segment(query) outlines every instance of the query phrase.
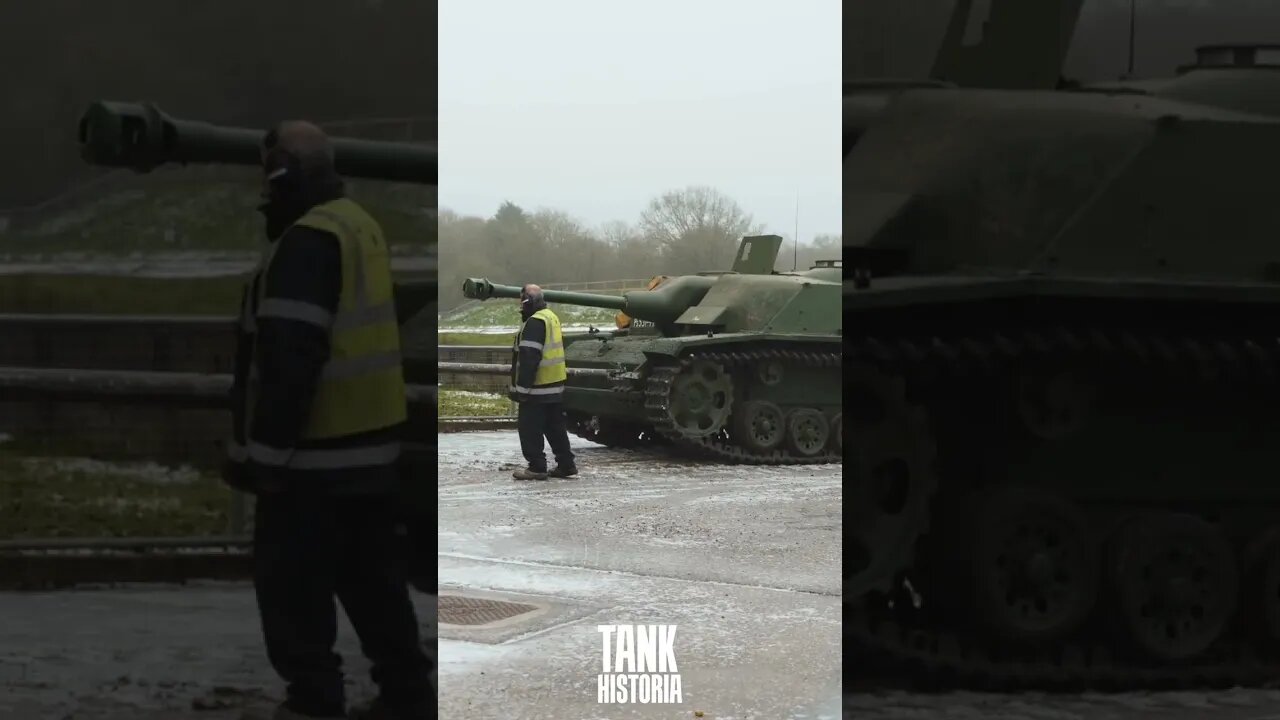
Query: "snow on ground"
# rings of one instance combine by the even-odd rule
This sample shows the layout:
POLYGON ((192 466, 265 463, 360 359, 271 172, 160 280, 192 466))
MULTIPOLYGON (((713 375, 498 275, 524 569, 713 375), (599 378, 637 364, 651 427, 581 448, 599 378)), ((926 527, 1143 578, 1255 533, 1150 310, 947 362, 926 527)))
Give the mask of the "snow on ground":
MULTIPOLYGON (((438 334, 460 333, 471 334, 513 334, 520 329, 515 326, 455 326, 453 327, 439 327, 438 334)), ((562 325, 562 332, 566 333, 581 332, 587 332, 593 325, 562 325)), ((601 328, 598 325, 593 327, 601 328)))
POLYGON ((463 398, 473 398, 485 400, 506 399, 503 395, 496 393, 481 392, 466 390, 447 389, 442 382, 440 391, 445 392, 452 396, 463 398))
MULTIPOLYGON (((159 255, 136 253, 131 256, 104 258, 81 253, 60 255, 46 259, 14 258, 0 258, 0 275, 34 274, 98 275, 162 278, 190 278, 238 275, 251 271, 257 263, 257 256, 253 254, 188 252, 159 255)), ((404 272, 421 272, 435 268, 435 260, 424 257, 392 257, 393 270, 404 272)))
POLYGON ((200 472, 188 466, 174 468, 160 465, 153 462, 123 462, 81 458, 27 457, 22 460, 24 470, 34 475, 50 477, 75 473, 90 475, 103 475, 122 476, 130 479, 153 484, 191 484, 201 480, 200 472))
POLYGON ((445 625, 441 630, 441 717, 516 718, 527 720, 570 718, 684 718, 700 710, 708 720, 838 718, 840 677, 840 466, 757 467, 694 463, 648 452, 616 450, 572 438, 581 475, 571 480, 515 482, 509 474, 523 463, 513 431, 441 435, 439 449, 439 576, 443 592, 478 594, 543 607, 542 613, 489 632, 445 625), (600 663, 600 638, 595 625, 615 623, 676 623, 675 651, 685 700, 681 706, 596 704, 596 686, 600 663), (723 501, 713 506, 699 501, 714 497, 723 501))
MULTIPOLYGON (((861 720, 1280 720, 1280 690, 1099 694, 1029 694, 866 692, 840 699, 840 603, 841 467, 837 465, 771 468, 694 463, 645 452, 620 451, 573 439, 581 474, 576 480, 513 482, 509 472, 522 462, 514 432, 441 435, 439 457, 441 591, 527 603, 541 609, 494 627, 443 626, 439 643, 441 717, 486 720, 628 720, 632 718, 692 718, 698 710, 703 720, 833 720, 840 715, 861 720), (595 676, 600 666, 600 641, 594 625, 617 622, 677 623, 675 649, 685 702, 681 706, 596 704, 595 676)), ((133 587, 48 593, 0 593, 0 714, 0 718, 104 720, 234 720, 243 706, 279 698, 281 685, 264 657, 251 586, 202 583, 180 588, 133 587)), ((354 633, 343 618, 339 634, 353 701, 372 692, 354 633)), ((415 595, 426 637, 437 635, 433 598, 415 595)))

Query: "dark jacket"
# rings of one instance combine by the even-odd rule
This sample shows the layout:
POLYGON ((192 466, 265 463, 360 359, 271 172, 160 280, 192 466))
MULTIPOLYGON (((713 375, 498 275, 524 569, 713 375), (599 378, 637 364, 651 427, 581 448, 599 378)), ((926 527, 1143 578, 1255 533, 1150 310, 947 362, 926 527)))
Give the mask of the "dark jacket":
MULTIPOLYGON (((381 443, 401 438, 402 427, 328 440, 304 441, 298 439, 307 421, 322 369, 329 357, 330 341, 327 331, 309 323, 272 317, 257 319, 256 357, 261 383, 252 423, 253 438, 245 437, 244 389, 247 385, 251 362, 251 338, 242 327, 238 331, 232 407, 235 437, 242 442, 252 440, 278 449, 330 449, 381 443)), ((318 305, 336 314, 343 280, 340 241, 331 233, 295 226, 282 233, 266 277, 255 276, 242 301, 255 309, 259 283, 266 282, 265 297, 288 299, 318 305)), ((332 470, 268 469, 251 461, 247 464, 248 490, 257 491, 266 483, 341 493, 387 492, 397 486, 397 470, 391 467, 332 470)), ((311 207, 341 196, 330 192, 293 211, 290 224, 311 207)))

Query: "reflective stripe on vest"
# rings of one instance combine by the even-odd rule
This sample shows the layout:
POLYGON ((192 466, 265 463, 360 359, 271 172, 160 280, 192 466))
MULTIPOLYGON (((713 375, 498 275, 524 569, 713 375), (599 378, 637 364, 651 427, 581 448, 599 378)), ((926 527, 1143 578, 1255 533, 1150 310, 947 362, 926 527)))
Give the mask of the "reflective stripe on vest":
MULTIPOLYGON (((515 381, 519 374, 513 374, 513 381, 509 388, 510 392, 531 396, 562 395, 567 378, 562 332, 558 318, 550 309, 544 308, 532 314, 530 319, 539 318, 544 324, 546 330, 545 341, 541 343, 517 338, 516 348, 527 347, 540 350, 541 356, 533 387, 527 388, 518 385, 515 381)), ((524 335, 522 327, 519 335, 524 335)))
POLYGON ((323 329, 341 331, 389 322, 396 322, 397 318, 393 302, 383 303, 372 307, 352 309, 335 317, 325 308, 300 301, 276 298, 267 298, 258 307, 258 317, 269 317, 294 320, 315 325, 323 329))
MULTIPOLYGON (((312 209, 294 224, 333 233, 340 241, 342 265, 342 285, 336 314, 320 306, 290 299, 266 297, 265 283, 275 246, 265 255, 257 276, 255 303, 242 313, 241 327, 256 332, 255 317, 283 319, 311 324, 329 332, 331 356, 323 368, 302 440, 315 440, 335 438, 392 427, 406 420, 405 389, 389 258, 379 225, 352 201, 341 198, 312 209)), ((252 441, 252 427, 246 427, 246 445, 228 452, 263 463, 301 469, 329 469, 395 462, 399 455, 399 444, 340 450, 300 450, 271 448, 252 441)), ((250 366, 245 424, 250 426, 261 375, 255 361, 250 366)))

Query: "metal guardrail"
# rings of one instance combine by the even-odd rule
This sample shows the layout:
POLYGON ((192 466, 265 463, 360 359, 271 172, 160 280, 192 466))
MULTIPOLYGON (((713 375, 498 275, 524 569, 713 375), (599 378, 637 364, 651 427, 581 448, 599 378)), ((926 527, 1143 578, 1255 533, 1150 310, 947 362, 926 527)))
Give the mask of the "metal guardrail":
POLYGON ((471 362, 477 359, 482 359, 487 356, 496 354, 505 357, 510 357, 512 350, 510 344, 505 345, 437 345, 437 356, 442 362, 447 358, 461 362, 471 362))
MULTIPOLYGON (((48 368, 0 367, 0 395, 6 400, 50 400, 107 403, 126 405, 155 405, 175 407, 221 409, 228 406, 232 377, 227 374, 217 374, 48 368)), ((234 492, 228 510, 229 531, 242 533, 248 526, 251 499, 243 493, 234 492)), ((406 399, 411 406, 429 405, 434 412, 438 401, 437 386, 409 385, 406 389, 406 399)), ((192 540, 188 538, 164 539, 172 547, 192 547, 192 540)), ((142 541, 130 541, 125 544, 135 547, 161 542, 155 538, 142 541)), ((81 541, 69 540, 60 544, 70 547, 81 541)), ((0 543, 0 552, 10 549, 0 543)))
MULTIPOLYGON (((228 404, 231 375, 169 372, 7 367, 0 367, 0 391, 7 400, 33 399, 100 402, 134 405, 152 404, 191 407, 223 408, 228 404)), ((510 366, 480 363, 441 363, 441 372, 499 375, 510 372, 510 366)), ((408 385, 405 390, 409 405, 437 407, 439 387, 432 385, 408 385)), ((607 371, 596 369, 571 369, 569 373, 577 375, 607 375, 607 371)), ((440 418, 446 425, 456 418, 440 418)))
MULTIPOLYGON (((453 390, 498 394, 505 393, 507 383, 499 377, 502 373, 498 372, 466 372, 453 367, 457 365, 498 363, 510 360, 510 346, 460 345, 437 345, 437 367, 444 387, 453 390)), ((510 403, 507 408, 507 416, 514 416, 517 409, 516 403, 510 403)))
POLYGON ((45 591, 89 585, 114 585, 126 583, 184 583, 195 580, 244 581, 252 577, 253 557, 249 551, 223 552, 104 553, 94 552, 49 554, 0 553, 0 590, 45 591))
POLYGON ((197 579, 243 581, 252 577, 252 543, 248 536, 117 538, 25 538, 0 541, 0 590, 49 590, 93 584, 145 583, 182 583, 197 579))
MULTIPOLYGON (((17 397, 140 404, 149 402, 185 406, 223 407, 229 402, 228 394, 232 384, 232 376, 228 374, 212 374, 142 371, 9 367, 0 367, 0 390, 4 390, 6 399, 17 397)), ((434 404, 437 399, 437 386, 409 385, 406 389, 406 397, 410 405, 434 404)))
MULTIPOLYGON (((494 375, 507 375, 511 373, 511 364, 471 363, 438 362, 438 371, 445 374, 471 374, 494 375)), ((571 377, 584 377, 588 376, 607 377, 612 374, 610 370, 594 368, 567 368, 566 372, 571 377)))
MULTIPOLYGON (((147 582, 183 582, 194 578, 244 580, 250 573, 248 526, 252 498, 241 492, 233 492, 228 512, 228 535, 199 537, 121 538, 23 538, 0 541, 0 589, 48 589, 91 583, 147 582)), ((229 405, 230 374, 91 368, 0 366, 0 397, 5 401, 40 400, 101 403, 112 405, 152 405, 219 410, 229 405)), ((66 325, 77 338, 86 330, 145 324, 164 336, 167 324, 194 325, 202 332, 217 332, 231 326, 232 319, 220 317, 129 318, 90 315, 56 316, 5 315, 0 322, 27 324, 51 323, 66 325)), ((511 427, 513 418, 446 420, 444 431, 511 427)), ((434 414, 439 395, 435 385, 409 385, 405 390, 409 405, 421 408, 429 403, 434 414)), ((20 360, 39 362, 47 350, 20 360)), ((170 343, 157 341, 167 350, 170 343)))
POLYGON ((511 414, 507 416, 466 416, 442 417, 438 419, 438 432, 445 433, 482 431, 487 430, 508 430, 516 427, 517 418, 511 414))
POLYGON ((34 538, 0 540, 0 553, 13 552, 93 551, 108 550, 119 550, 142 551, 156 549, 174 549, 247 548, 252 543, 248 535, 232 535, 234 536, 178 537, 34 538))
MULTIPOLYGON (((507 415, 474 417, 438 417, 438 432, 459 432, 483 430, 509 429, 514 427, 518 405, 512 401, 509 406, 507 415)), ((439 361, 436 369, 441 376, 505 376, 511 373, 511 364, 480 362, 451 362, 439 361)), ((510 352, 507 347, 481 346, 438 346, 438 357, 478 357, 486 360, 496 352, 504 357, 510 352)), ((614 371, 597 368, 566 368, 569 377, 611 377, 614 371)), ((451 387, 452 383, 445 383, 446 390, 451 387)), ((470 390, 469 386, 456 389, 470 390)))

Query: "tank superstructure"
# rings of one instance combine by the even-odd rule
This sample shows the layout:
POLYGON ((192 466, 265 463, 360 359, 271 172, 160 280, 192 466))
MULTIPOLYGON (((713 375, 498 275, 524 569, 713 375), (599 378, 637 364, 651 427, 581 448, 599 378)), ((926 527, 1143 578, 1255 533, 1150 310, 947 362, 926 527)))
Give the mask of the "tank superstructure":
MULTIPOLYGON (((619 296, 544 290, 547 302, 618 309, 617 330, 565 335, 567 367, 614 370, 612 377, 570 377, 564 398, 572 432, 602 444, 623 446, 646 442, 669 444, 680 450, 727 461, 764 464, 839 462, 842 441, 840 405, 841 318, 838 312, 841 270, 837 261, 803 272, 779 273, 772 271, 782 239, 774 235, 743 238, 733 271, 655 278, 648 288, 619 296)), ((464 283, 464 295, 476 299, 519 297, 520 288, 471 278, 464 283)))
POLYGON ((1280 209, 1271 177, 1280 163, 1280 57, 1271 46, 1211 48, 1175 78, 1085 85, 1057 80, 1080 0, 1034 4, 993 0, 988 35, 957 62, 959 38, 974 4, 960 2, 932 80, 847 84, 844 188, 846 281, 843 307, 853 326, 845 394, 858 419, 848 433, 855 462, 845 503, 845 645, 853 663, 996 687, 1162 687, 1266 682, 1280 670, 1280 488, 1272 479, 1280 469, 1280 349, 1275 319, 1280 311, 1280 209), (1029 72, 1017 50, 1030 45, 1063 51, 1029 72), (1040 25, 1001 22, 1032 11, 1045 14, 1040 25))

